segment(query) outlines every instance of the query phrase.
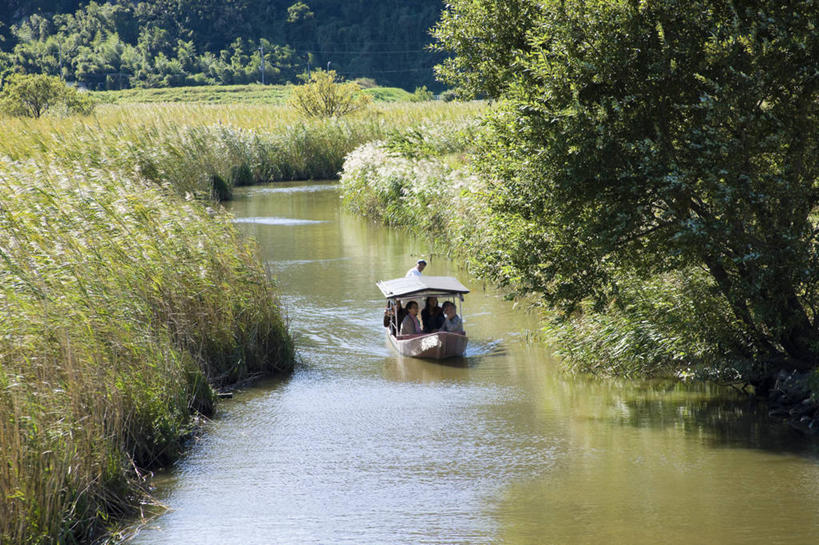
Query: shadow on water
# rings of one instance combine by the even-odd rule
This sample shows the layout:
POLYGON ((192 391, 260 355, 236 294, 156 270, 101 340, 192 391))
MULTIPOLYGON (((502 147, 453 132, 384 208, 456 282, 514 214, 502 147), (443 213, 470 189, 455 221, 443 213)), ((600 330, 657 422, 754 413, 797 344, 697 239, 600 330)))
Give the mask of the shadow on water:
POLYGON ((775 453, 787 453, 819 461, 819 440, 807 436, 780 420, 768 416, 766 404, 729 389, 707 385, 691 387, 668 382, 645 383, 623 402, 623 409, 611 418, 616 424, 640 428, 659 429, 672 428, 690 435, 700 435, 707 446, 714 448, 731 448, 752 449, 775 453))

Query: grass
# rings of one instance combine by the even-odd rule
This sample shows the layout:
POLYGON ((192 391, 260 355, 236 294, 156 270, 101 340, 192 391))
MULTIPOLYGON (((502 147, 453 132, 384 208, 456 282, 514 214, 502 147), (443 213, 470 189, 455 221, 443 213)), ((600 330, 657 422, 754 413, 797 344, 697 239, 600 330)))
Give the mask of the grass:
POLYGON ((376 88, 364 89, 363 92, 371 96, 374 101, 379 102, 407 102, 413 100, 413 94, 401 88, 389 87, 374 87, 376 88))
POLYGON ((485 107, 483 103, 458 103, 425 102, 421 103, 378 103, 361 112, 340 118, 302 118, 287 106, 247 105, 164 104, 110 105, 100 107, 93 117, 64 119, 46 118, 38 120, 8 119, 4 121, 6 135, 0 142, 0 154, 14 159, 49 158, 65 161, 82 161, 98 167, 138 173, 142 177, 158 184, 168 184, 182 194, 228 198, 233 186, 286 180, 335 178, 341 169, 345 155, 363 143, 382 138, 395 130, 423 124, 446 122, 476 115, 485 107))
POLYGON ((226 215, 207 209, 204 204, 115 172, 78 165, 61 166, 0 162, 0 191, 5 195, 0 213, 0 316, 5 334, 0 339, 0 484, 5 496, 0 505, 0 540, 4 543, 37 543, 91 541, 107 530, 103 521, 128 513, 133 504, 139 469, 171 461, 180 449, 180 439, 191 426, 191 411, 210 412, 214 400, 209 386, 234 382, 255 374, 290 368, 294 353, 274 287, 257 259, 254 246, 240 239, 226 215))
MULTIPOLYGON (((137 88, 114 91, 90 91, 91 96, 103 103, 110 104, 163 103, 248 104, 283 105, 289 97, 292 85, 271 85, 249 84, 247 85, 212 85, 158 88, 137 88)), ((377 87, 363 90, 377 102, 398 102, 411 100, 413 94, 399 88, 389 87, 377 87)))

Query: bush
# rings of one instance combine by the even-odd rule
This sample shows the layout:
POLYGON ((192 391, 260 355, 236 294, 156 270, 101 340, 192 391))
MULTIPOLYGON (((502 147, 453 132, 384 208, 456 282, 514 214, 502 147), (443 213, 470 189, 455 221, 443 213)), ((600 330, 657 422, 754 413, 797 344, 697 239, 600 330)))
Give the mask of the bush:
POLYGON ((88 95, 84 94, 69 86, 57 77, 40 74, 27 75, 21 74, 15 74, 9 78, 0 95, 0 109, 11 116, 39 118, 49 110, 62 108, 64 114, 69 115, 75 114, 88 115, 94 110, 95 102, 88 95))
POLYGON ((446 102, 451 102, 457 100, 457 95, 456 91, 450 89, 445 91, 440 94, 440 99, 446 102))
POLYGON ((434 99, 434 94, 428 90, 426 86, 416 87, 416 88, 412 96, 411 101, 416 102, 420 102, 429 101, 434 99))
POLYGON ((344 115, 362 108, 371 102, 371 98, 365 94, 361 93, 359 86, 354 83, 337 83, 337 75, 335 71, 314 70, 311 74, 309 82, 304 85, 294 88, 288 103, 306 116, 327 117, 344 115))

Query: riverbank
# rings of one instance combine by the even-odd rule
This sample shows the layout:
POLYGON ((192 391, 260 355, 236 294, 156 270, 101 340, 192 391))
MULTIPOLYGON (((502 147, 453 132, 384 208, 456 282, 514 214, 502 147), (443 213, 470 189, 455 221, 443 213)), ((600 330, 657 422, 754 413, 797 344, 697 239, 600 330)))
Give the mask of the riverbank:
MULTIPOLYGON (((492 189, 485 177, 477 176, 469 164, 470 145, 479 138, 475 129, 466 127, 463 131, 443 131, 450 136, 442 142, 437 130, 409 134, 363 145, 348 156, 341 177, 342 198, 349 210, 389 225, 407 228, 434 241, 444 252, 457 254, 473 274, 496 282, 514 294, 527 296, 540 312, 543 338, 555 347, 564 367, 574 372, 638 378, 670 377, 683 381, 698 380, 741 385, 756 384, 748 390, 771 403, 771 417, 782 418, 801 432, 813 434, 819 425, 815 372, 790 382, 766 374, 752 357, 737 357, 744 339, 709 277, 694 266, 683 272, 649 278, 620 278, 620 291, 610 306, 598 309, 591 301, 567 315, 539 305, 539 297, 514 275, 517 266, 538 258, 521 237, 512 235, 529 229, 537 237, 537 224, 533 221, 522 226, 520 216, 503 216, 491 202, 492 189), (799 383, 796 390, 786 384, 799 383)), ((548 275, 548 264, 542 264, 544 273, 548 275)))
POLYGON ((288 108, 259 105, 146 104, 104 105, 90 118, 3 119, 4 136, 0 141, 0 185, 5 196, 0 213, 0 274, 4 277, 0 314, 7 335, 0 340, 0 444, 0 490, 9 491, 0 508, 0 543, 92 542, 111 531, 145 499, 143 476, 147 469, 168 464, 177 456, 198 415, 212 412, 214 400, 213 388, 292 369, 294 349, 275 284, 268 277, 253 242, 240 237, 215 199, 228 199, 233 186, 276 180, 335 177, 346 154, 361 143, 422 122, 444 123, 478 112, 483 104, 428 104, 375 105, 363 114, 339 119, 305 120, 288 108))
POLYGON ((132 175, 79 163, 45 163, 0 160, 0 190, 4 194, 0 215, 0 316, 5 334, 0 339, 0 478, 0 543, 91 543, 116 527, 117 521, 134 512, 145 498, 144 472, 174 460, 199 414, 210 414, 214 404, 213 388, 257 375, 285 372, 293 367, 294 350, 276 288, 261 265, 254 245, 238 235, 227 214, 132 175))

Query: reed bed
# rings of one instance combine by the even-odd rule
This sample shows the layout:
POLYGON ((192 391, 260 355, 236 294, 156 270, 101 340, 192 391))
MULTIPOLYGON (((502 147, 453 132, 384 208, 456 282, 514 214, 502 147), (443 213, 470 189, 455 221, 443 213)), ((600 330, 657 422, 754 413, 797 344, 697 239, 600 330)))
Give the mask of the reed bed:
POLYGON ((291 368, 293 349, 275 289, 259 262, 254 246, 239 237, 226 215, 192 199, 118 171, 79 164, 0 160, 0 324, 0 492, 0 543, 88 543, 108 531, 110 523, 139 505, 139 469, 165 463, 178 453, 181 439, 192 424, 192 410, 208 414, 214 402, 210 384, 230 383, 252 375, 291 368))
POLYGON ((471 173, 464 161, 463 154, 477 135, 478 123, 473 117, 460 120, 430 124, 392 133, 387 139, 364 144, 348 155, 343 166, 340 185, 342 198, 346 206, 355 213, 377 219, 388 225, 406 227, 420 234, 433 235, 434 239, 448 245, 462 246, 481 239, 479 229, 486 227, 486 218, 482 215, 487 205, 481 199, 484 188, 482 179, 471 173))
POLYGON ((16 160, 47 157, 57 161, 83 161, 97 168, 112 168, 137 175, 160 184, 168 184, 179 192, 228 199, 234 186, 287 180, 336 178, 348 153, 364 143, 385 137, 393 131, 424 124, 448 122, 476 115, 485 107, 483 103, 423 103, 375 104, 363 112, 342 118, 304 119, 287 106, 177 104, 101 106, 93 118, 78 119, 5 120, 6 136, 0 142, 0 154, 16 160))
POLYGON ((336 177, 348 152, 365 142, 427 123, 456 123, 483 110, 484 104, 419 103, 377 105, 360 114, 340 119, 306 120, 284 106, 195 104, 105 105, 88 118, 1 119, 0 159, 0 383, 0 545, 95 542, 142 502, 141 471, 174 459, 197 413, 209 414, 214 403, 212 387, 293 367, 293 348, 274 283, 264 272, 252 243, 241 238, 213 198, 229 198, 233 186, 268 181, 336 177))

